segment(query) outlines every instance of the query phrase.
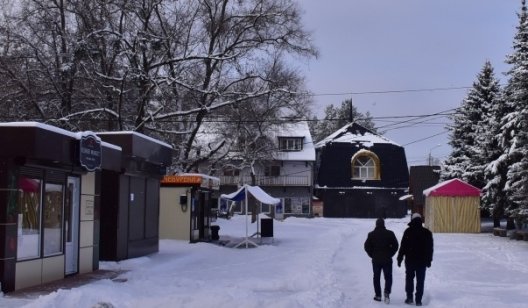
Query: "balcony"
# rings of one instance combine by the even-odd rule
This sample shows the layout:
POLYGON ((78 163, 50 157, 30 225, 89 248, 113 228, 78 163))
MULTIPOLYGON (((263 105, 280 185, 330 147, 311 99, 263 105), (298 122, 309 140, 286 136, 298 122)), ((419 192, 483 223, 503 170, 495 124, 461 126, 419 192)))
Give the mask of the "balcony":
MULTIPOLYGON (((256 176, 256 185, 263 186, 312 186, 311 176, 256 176)), ((247 184, 251 184, 251 176, 219 176, 221 185, 230 185, 247 184)))

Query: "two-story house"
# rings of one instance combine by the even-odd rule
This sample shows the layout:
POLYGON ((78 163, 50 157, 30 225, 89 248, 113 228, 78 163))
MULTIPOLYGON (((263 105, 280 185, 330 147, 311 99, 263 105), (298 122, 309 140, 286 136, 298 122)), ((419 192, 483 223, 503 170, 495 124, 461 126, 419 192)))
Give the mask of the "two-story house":
MULTIPOLYGON (((313 167, 315 160, 315 150, 307 122, 301 121, 293 123, 283 123, 274 125, 268 130, 267 137, 274 145, 267 157, 255 163, 252 167, 236 168, 237 162, 226 160, 224 166, 210 174, 220 178, 220 193, 230 193, 235 191, 243 184, 257 185, 270 195, 282 199, 285 216, 311 216, 311 207, 313 176, 313 167), (251 168, 255 174, 251 175, 251 168)), ((264 204, 261 212, 270 212, 271 208, 264 204)), ((210 173, 202 166, 199 171, 203 173, 210 173)), ((242 211, 242 207, 234 211, 242 211)))

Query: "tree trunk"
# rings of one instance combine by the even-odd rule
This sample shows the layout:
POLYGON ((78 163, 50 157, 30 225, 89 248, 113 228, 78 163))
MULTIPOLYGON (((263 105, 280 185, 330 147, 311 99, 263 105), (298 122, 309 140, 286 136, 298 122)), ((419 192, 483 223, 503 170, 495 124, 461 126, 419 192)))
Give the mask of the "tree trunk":
POLYGON ((515 224, 514 219, 509 217, 508 219, 507 217, 507 222, 506 229, 508 230, 512 230, 516 228, 515 224))
POLYGON ((493 224, 494 228, 500 228, 500 219, 501 221, 500 217, 493 217, 493 224))

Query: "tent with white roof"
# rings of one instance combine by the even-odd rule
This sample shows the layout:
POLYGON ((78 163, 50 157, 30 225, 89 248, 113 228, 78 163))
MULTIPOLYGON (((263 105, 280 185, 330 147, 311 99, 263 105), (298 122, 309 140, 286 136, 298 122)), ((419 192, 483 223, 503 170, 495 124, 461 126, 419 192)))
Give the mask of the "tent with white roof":
POLYGON ((244 201, 245 205, 246 225, 246 233, 245 240, 240 243, 234 247, 238 247, 244 243, 246 248, 250 245, 256 246, 258 245, 249 239, 247 218, 248 214, 248 193, 252 195, 256 199, 262 203, 266 204, 275 205, 280 204, 281 200, 273 197, 269 195, 258 186, 252 186, 246 184, 236 191, 230 194, 223 194, 219 197, 222 199, 232 201, 244 201))

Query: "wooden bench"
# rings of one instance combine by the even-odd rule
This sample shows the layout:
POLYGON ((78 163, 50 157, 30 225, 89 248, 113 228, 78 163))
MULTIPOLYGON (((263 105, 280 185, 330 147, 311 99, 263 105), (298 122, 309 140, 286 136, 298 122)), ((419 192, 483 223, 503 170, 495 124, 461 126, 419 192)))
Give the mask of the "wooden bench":
POLYGON ((507 230, 503 228, 494 228, 493 231, 493 235, 502 237, 506 237, 507 235, 507 230))

